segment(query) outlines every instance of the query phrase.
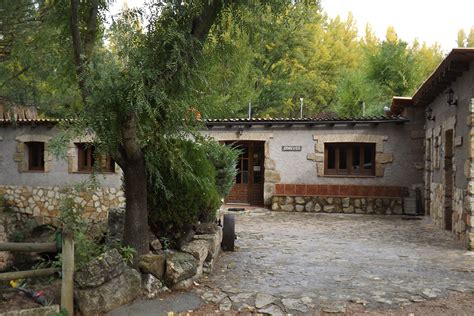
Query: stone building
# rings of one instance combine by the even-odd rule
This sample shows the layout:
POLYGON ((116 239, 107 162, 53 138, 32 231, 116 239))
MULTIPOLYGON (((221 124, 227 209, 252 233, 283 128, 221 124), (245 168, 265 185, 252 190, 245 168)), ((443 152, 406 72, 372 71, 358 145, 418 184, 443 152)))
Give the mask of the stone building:
MULTIPOLYGON (((471 201, 474 193, 473 141, 474 129, 474 49, 454 49, 412 97, 394 97, 388 115, 381 117, 346 118, 256 119, 206 119, 202 133, 230 146, 238 147, 241 151, 238 162, 236 182, 225 202, 255 205, 265 205, 276 211, 336 212, 343 213, 380 214, 429 214, 440 228, 449 230, 468 247, 474 248, 474 233, 471 201)), ((67 160, 54 159, 48 148, 51 139, 57 132, 57 120, 39 119, 30 112, 18 113, 16 121, 2 114, 0 101, 0 193, 18 212, 48 220, 57 216, 57 208, 61 198, 73 191, 65 189, 88 179, 93 165, 100 165, 97 191, 90 193, 76 193, 75 200, 85 207, 86 217, 95 220, 106 219, 108 207, 122 206, 125 201, 121 189, 121 172, 111 159, 105 156, 95 160, 89 139, 77 139, 69 144, 67 160)))
POLYGON ((256 119, 208 120, 206 135, 241 149, 238 165, 237 182, 225 201, 232 203, 266 205, 277 211, 295 211, 394 214, 411 213, 416 211, 415 199, 416 191, 421 191, 423 184, 423 140, 424 136, 423 123, 424 116, 423 111, 406 111, 406 116, 364 118, 288 119, 256 119))
POLYGON ((424 141, 425 145, 424 162, 424 203, 426 214, 430 215, 436 225, 443 229, 449 230, 469 248, 474 249, 474 219, 472 215, 474 204, 474 170, 473 166, 474 148, 474 49, 464 48, 459 48, 453 50, 415 93, 412 97, 406 98, 394 97, 391 107, 391 112, 396 115, 419 109, 425 112, 424 128, 425 134, 424 141))
POLYGON ((108 157, 95 157, 94 149, 90 144, 91 138, 76 139, 68 145, 67 156, 64 160, 56 158, 51 154, 49 146, 52 138, 57 134, 57 126, 59 120, 38 118, 35 109, 31 108, 25 111, 17 109, 13 111, 15 118, 11 118, 0 102, 0 197, 7 206, 17 213, 26 215, 37 219, 39 223, 49 223, 58 216, 59 204, 64 197, 73 195, 75 202, 84 207, 84 217, 93 221, 106 219, 108 207, 114 207, 123 206, 125 201, 121 187, 121 172, 118 166, 108 157), (78 185, 83 184, 90 180, 93 169, 96 175, 97 187, 93 190, 79 190, 75 189, 78 185))

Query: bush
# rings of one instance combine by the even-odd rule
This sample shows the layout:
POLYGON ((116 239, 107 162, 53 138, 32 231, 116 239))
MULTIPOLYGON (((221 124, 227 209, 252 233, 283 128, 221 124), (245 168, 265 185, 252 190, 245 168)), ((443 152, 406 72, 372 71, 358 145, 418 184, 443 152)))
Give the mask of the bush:
POLYGON ((203 145, 208 159, 213 165, 216 171, 216 176, 215 180, 218 192, 221 198, 226 197, 235 183, 236 173, 236 163, 239 155, 239 151, 228 146, 222 145, 211 139, 205 141, 203 145))
POLYGON ((216 220, 216 212, 220 205, 221 197, 229 191, 235 177, 235 166, 234 151, 225 148, 214 141, 201 139, 196 141, 186 140, 174 140, 173 146, 176 151, 180 153, 180 166, 177 165, 175 156, 161 155, 161 161, 155 165, 159 171, 150 177, 150 182, 148 187, 150 227, 157 236, 169 238, 173 247, 175 246, 188 236, 194 225, 198 222, 210 222, 216 220), (164 183, 162 188, 157 187, 156 183, 164 183))

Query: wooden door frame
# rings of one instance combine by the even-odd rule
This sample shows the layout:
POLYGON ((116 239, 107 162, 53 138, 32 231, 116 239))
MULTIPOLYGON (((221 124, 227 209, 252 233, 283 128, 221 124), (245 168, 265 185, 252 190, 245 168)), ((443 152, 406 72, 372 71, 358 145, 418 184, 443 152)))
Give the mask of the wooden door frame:
POLYGON ((219 143, 227 145, 235 144, 236 146, 243 145, 247 146, 248 154, 248 180, 246 184, 239 183, 235 185, 246 185, 247 187, 246 201, 232 202, 228 202, 227 196, 225 199, 225 203, 239 203, 251 205, 263 205, 264 199, 263 195, 264 193, 264 184, 265 180, 264 175, 265 169, 264 165, 265 161, 265 141, 239 140, 232 140, 230 141, 222 141, 219 143), (254 183, 254 153, 256 147, 260 147, 262 156, 261 159, 261 184, 257 184, 261 187, 257 187, 254 183), (261 192, 261 197, 259 197, 259 201, 255 203, 251 195, 255 188, 258 188, 261 192), (255 146, 257 144, 260 146, 255 146))

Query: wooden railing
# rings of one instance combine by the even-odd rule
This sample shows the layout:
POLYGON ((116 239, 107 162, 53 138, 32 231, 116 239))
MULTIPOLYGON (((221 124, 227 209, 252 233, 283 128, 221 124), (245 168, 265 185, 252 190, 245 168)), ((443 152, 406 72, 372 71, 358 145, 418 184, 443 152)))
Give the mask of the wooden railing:
MULTIPOLYGON (((67 231, 63 231, 62 234, 61 250, 62 268, 49 268, 21 271, 0 273, 0 281, 5 281, 28 278, 43 277, 51 275, 58 272, 61 272, 62 279, 61 290, 61 310, 67 311, 67 315, 74 315, 73 302, 73 285, 74 263, 74 247, 73 234, 67 231)), ((56 243, 23 243, 5 242, 0 244, 0 251, 19 252, 58 252, 59 250, 56 243)))

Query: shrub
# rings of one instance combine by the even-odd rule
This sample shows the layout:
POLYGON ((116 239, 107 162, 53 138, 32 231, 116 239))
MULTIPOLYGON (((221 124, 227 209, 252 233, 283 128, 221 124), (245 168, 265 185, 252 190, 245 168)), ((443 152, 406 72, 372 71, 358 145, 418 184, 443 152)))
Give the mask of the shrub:
POLYGON ((216 176, 215 181, 219 195, 222 198, 228 194, 235 183, 236 173, 236 163, 239 155, 239 151, 228 146, 222 145, 212 139, 208 139, 203 144, 204 149, 209 160, 213 165, 216 171, 216 176))
MULTIPOLYGON (((229 160, 229 151, 217 149, 218 144, 209 142, 205 140, 198 141, 184 140, 173 140, 173 146, 175 151, 180 153, 179 165, 174 156, 160 155, 161 159, 156 165, 158 172, 150 176, 150 183, 148 187, 150 227, 157 236, 168 237, 173 247, 187 237, 197 221, 208 222, 216 219, 216 212, 220 205, 221 194, 228 190, 229 180, 225 178, 230 174, 229 170, 222 171, 220 176, 212 162, 220 158, 229 160), (164 183, 161 188, 157 187, 158 182, 164 183)), ((225 169, 225 162, 220 169, 225 169)))

